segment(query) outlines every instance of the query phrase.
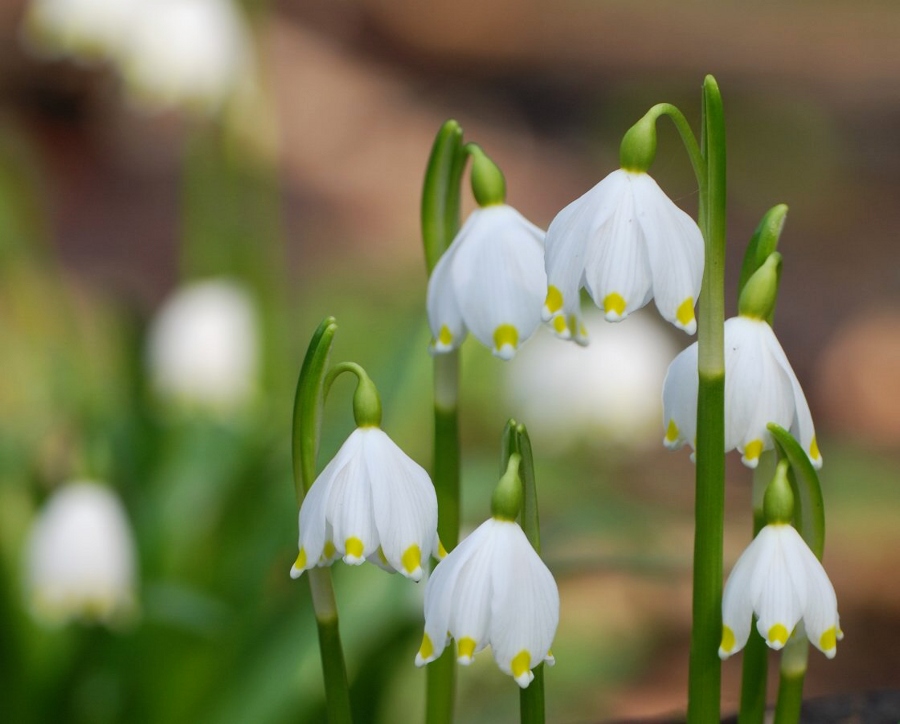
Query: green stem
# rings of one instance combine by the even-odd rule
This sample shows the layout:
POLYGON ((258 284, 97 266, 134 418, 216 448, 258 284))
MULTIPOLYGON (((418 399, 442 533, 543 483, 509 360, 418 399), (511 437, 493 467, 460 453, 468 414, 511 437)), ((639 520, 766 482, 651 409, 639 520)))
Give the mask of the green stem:
POLYGON ((544 724, 545 718, 544 662, 533 668, 534 678, 527 688, 520 689, 520 724, 544 724))
MULTIPOLYGON (((791 637, 782 651, 779 687, 774 718, 775 724, 797 724, 800 719, 804 681, 807 665, 809 643, 806 634, 801 630, 797 630, 791 637)), ((798 629, 803 627, 799 624, 798 629)))
POLYGON ((687 120, 677 107, 669 103, 660 103, 652 107, 646 115, 656 119, 663 115, 668 116, 673 123, 681 138, 687 152, 700 188, 705 188, 707 179, 707 164, 695 136, 687 120))
POLYGON ((698 332, 699 357, 698 370, 699 377, 696 458, 695 534, 692 626, 689 670, 688 723, 700 724, 720 722, 721 667, 717 652, 721 634, 721 613, 724 510, 724 267, 725 245, 725 132, 721 97, 714 79, 707 75, 703 88, 703 149, 707 172, 700 189, 701 202, 700 223, 706 246, 704 277, 699 304, 700 308, 698 332))
MULTIPOLYGON (((325 369, 337 325, 333 318, 326 318, 318 327, 309 345, 299 377, 294 401, 292 440, 292 465, 298 509, 315 479, 316 458, 318 449, 321 413, 324 396, 325 369)), ((352 720, 348 681, 339 630, 337 607, 329 568, 313 568, 307 572, 313 607, 317 625, 326 697, 326 706, 329 724, 349 724, 352 720)))
MULTIPOLYGON (((763 638, 756 633, 755 617, 750 636, 744 651, 742 666, 742 683, 738 724, 760 724, 764 721, 767 702, 768 648, 763 638)), ((764 492, 774 473, 775 451, 766 451, 761 456, 758 465, 753 474, 752 492, 753 510, 753 538, 765 527, 766 521, 763 509, 764 492)))

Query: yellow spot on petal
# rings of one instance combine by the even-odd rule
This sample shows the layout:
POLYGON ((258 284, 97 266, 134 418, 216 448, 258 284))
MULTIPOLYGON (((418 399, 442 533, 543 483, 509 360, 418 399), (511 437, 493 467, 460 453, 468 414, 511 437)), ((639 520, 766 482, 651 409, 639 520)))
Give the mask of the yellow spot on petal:
POLYGON ((438 559, 441 560, 447 556, 447 552, 442 542, 439 539, 438 544, 438 559))
POLYGON ((623 297, 619 294, 614 292, 609 294, 604 298, 603 303, 604 310, 607 316, 613 316, 616 318, 621 318, 625 311, 626 303, 623 297))
POLYGON ((405 571, 409 574, 411 574, 421 567, 421 552, 420 548, 417 544, 413 544, 405 550, 401 557, 401 562, 405 571))
POLYGON ((565 317, 561 315, 554 318, 552 324, 554 329, 557 334, 565 334, 568 330, 565 317))
POLYGON ((811 459, 816 460, 820 459, 820 452, 818 447, 817 440, 814 435, 810 444, 809 452, 811 459))
POLYGON ((345 540, 345 547, 346 555, 355 558, 362 558, 364 550, 364 544, 358 537, 351 537, 345 540))
POLYGON ((511 660, 511 669, 513 677, 518 679, 520 677, 526 674, 530 669, 531 658, 530 653, 526 650, 522 650, 511 660))
POLYGON ((823 633, 820 638, 819 645, 822 650, 826 652, 835 649, 837 640, 837 632, 835 627, 831 627, 823 633))
POLYGON ((775 624, 768 630, 767 641, 769 645, 778 644, 778 648, 783 647, 787 641, 789 633, 784 625, 780 624, 775 624))
POLYGON ((301 548, 293 566, 299 570, 303 570, 306 568, 307 560, 307 555, 305 549, 301 548))
POLYGON ((448 346, 452 343, 453 337, 451 332, 447 325, 443 325, 439 331, 438 340, 439 344, 444 346, 448 346))
POLYGON ((561 292, 557 287, 550 285, 548 288, 544 307, 552 314, 560 310, 563 306, 563 296, 561 292))
POLYGON ((325 543, 323 551, 323 557, 326 559, 331 559, 335 555, 336 551, 335 544, 330 540, 325 543))
POLYGON ((665 443, 673 444, 673 443, 677 442, 680 436, 679 430, 676 423, 675 423, 674 419, 670 419, 666 430, 665 439, 665 443))
POLYGON ((506 346, 511 346, 514 351, 518 344, 518 332, 516 328, 509 324, 502 324, 497 327, 494 332, 494 337, 495 350, 500 351, 506 346))
POLYGON ((434 647, 432 642, 427 633, 425 633, 418 653, 422 659, 427 660, 434 656, 434 647))
POLYGON ((477 645, 475 640, 470 637, 463 637, 458 642, 458 658, 469 660, 473 657, 477 645))
POLYGON ((688 297, 680 304, 676 311, 676 319, 682 326, 687 327, 695 320, 694 307, 694 302, 692 298, 688 297))
POLYGON ((723 625, 722 637, 720 645, 720 649, 728 654, 734 649, 736 642, 734 632, 730 627, 723 625))
POLYGON ((758 439, 750 442, 744 447, 744 458, 749 461, 754 461, 759 458, 763 450, 763 441, 758 439))

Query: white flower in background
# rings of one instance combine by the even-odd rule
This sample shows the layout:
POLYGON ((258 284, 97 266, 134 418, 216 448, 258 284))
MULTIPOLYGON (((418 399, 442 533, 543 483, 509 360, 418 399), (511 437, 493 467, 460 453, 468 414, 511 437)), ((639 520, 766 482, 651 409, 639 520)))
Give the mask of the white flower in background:
POLYGON ((210 112, 217 111, 233 93, 252 81, 254 70, 254 58, 251 37, 240 11, 232 0, 145 0, 134 15, 122 57, 122 75, 137 104, 151 110, 163 109, 174 106, 184 106, 210 112))
POLYGON ((127 618, 135 609, 135 547, 130 525, 120 501, 109 488, 92 482, 72 482, 60 488, 46 503, 32 526, 25 548, 26 591, 34 616, 48 623, 56 625, 75 618, 112 624, 127 618))
MULTIPOLYGON (((773 448, 773 440, 767 429, 768 423, 773 422, 790 431, 807 453, 814 467, 820 468, 822 464, 810 410, 801 387, 772 329, 766 321, 739 315, 726 321, 724 331, 725 359, 725 450, 739 449, 745 465, 754 469, 762 452, 773 448)), ((698 348, 696 342, 673 359, 666 376, 663 393, 665 434, 664 443, 669 449, 676 449, 687 443, 694 447, 697 427, 698 361, 698 348)))
POLYGON ((543 255, 544 232, 508 205, 497 203, 474 210, 434 269, 429 282, 427 298, 428 317, 434 340, 432 350, 438 354, 458 348, 469 331, 498 357, 507 360, 512 358, 520 344, 532 335, 541 322, 541 304, 546 288, 543 255))
POLYGON ((550 335, 539 335, 519 353, 516 363, 505 380, 506 394, 514 412, 513 417, 530 421, 528 427, 533 439, 541 445, 560 450, 582 443, 594 443, 599 438, 631 450, 654 442, 663 408, 659 393, 669 364, 678 350, 667 329, 653 316, 638 315, 626 325, 611 325, 603 321, 602 313, 592 308, 586 311, 584 323, 593 343, 586 347, 562 344, 550 335))
POLYGON ((610 174, 592 189, 560 211, 548 228, 545 244, 548 287, 543 312, 544 321, 550 321, 558 336, 584 343, 587 339, 581 324, 579 289, 585 287, 608 321, 619 321, 654 298, 660 313, 665 319, 690 334, 696 330, 694 307, 700 291, 704 262, 704 244, 698 224, 671 201, 648 174, 620 169, 610 174))
POLYGON ((492 517, 476 529, 437 565, 426 585, 424 610, 425 630, 421 647, 416 658, 416 665, 421 666, 437 658, 448 644, 450 637, 456 638, 459 663, 470 664, 475 653, 490 645, 495 659, 502 671, 513 676, 521 688, 527 687, 534 678, 531 669, 543 661, 554 663, 550 650, 559 620, 559 593, 552 574, 532 547, 520 527, 512 521, 492 517))
POLYGON ((426 471, 409 457, 377 426, 363 426, 354 430, 308 491, 299 511, 299 553, 290 573, 293 579, 314 566, 329 565, 340 555, 347 564, 358 565, 367 560, 391 571, 398 571, 412 580, 419 581, 423 575, 422 562, 441 552, 437 537, 437 500, 433 485, 426 471))
POLYGON ((251 298, 243 288, 232 281, 214 280, 190 284, 174 292, 159 311, 150 328, 147 361, 152 384, 162 396, 186 403, 217 409, 231 409, 248 402, 257 387, 259 344, 256 313, 251 298))
POLYGON ((797 624, 802 620, 810 642, 831 659, 836 654, 836 642, 842 638, 834 589, 823 567, 797 531, 788 523, 773 523, 764 527, 739 558, 725 586, 723 598, 723 632, 719 655, 724 659, 743 648, 749 636, 753 613, 758 617, 757 629, 772 649, 782 649, 797 624))
POLYGON ((31 0, 26 8, 22 29, 22 37, 29 49, 52 56, 67 55, 82 61, 105 60, 117 58, 121 51, 134 17, 142 3, 138 0, 31 0))

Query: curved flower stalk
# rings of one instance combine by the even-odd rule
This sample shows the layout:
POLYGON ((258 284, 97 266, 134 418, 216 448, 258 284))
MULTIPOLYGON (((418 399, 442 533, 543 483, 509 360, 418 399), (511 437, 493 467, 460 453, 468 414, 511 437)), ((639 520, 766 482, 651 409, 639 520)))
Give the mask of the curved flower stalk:
POLYGON ((425 592, 425 633, 415 663, 422 666, 436 659, 448 644, 450 637, 456 638, 459 662, 468 666, 477 652, 490 644, 498 666, 524 689, 535 678, 532 669, 543 661, 554 664, 550 648, 559 620, 559 593, 552 574, 532 547, 518 523, 495 516, 478 527, 437 565, 428 581, 425 592))
POLYGON ((122 622, 135 612, 136 564, 135 546, 131 527, 122 504, 110 489, 94 482, 76 481, 62 486, 46 503, 32 527, 25 548, 26 591, 35 617, 48 624, 60 624, 73 619, 96 621, 109 625, 122 622))
POLYGON ((661 316, 689 334, 696 332, 694 307, 699 295, 704 265, 704 242, 699 228, 692 218, 674 204, 647 173, 623 168, 613 172, 593 188, 559 212, 547 230, 545 255, 548 286, 542 315, 560 337, 586 344, 587 336, 581 320, 579 290, 584 286, 609 321, 620 321, 654 298, 661 316))
POLYGON ((253 303, 247 291, 236 283, 221 279, 194 283, 177 290, 165 303, 152 322, 148 340, 147 363, 153 386, 162 397, 182 403, 221 411, 239 408, 251 399, 258 385, 259 345, 258 323, 253 303))
MULTIPOLYGON (((789 430, 800 442, 815 468, 820 468, 822 463, 810 410, 802 389, 781 346, 769 324, 763 319, 742 315, 725 321, 725 451, 736 449, 742 453, 742 463, 755 469, 762 451, 772 449, 774 444, 766 425, 773 422, 789 430)), ((678 449, 686 443, 694 447, 696 434, 698 377, 697 368, 697 343, 680 352, 670 365, 665 379, 663 394, 665 432, 664 445, 670 449, 678 449)))
POLYGON ((337 374, 344 369, 352 369, 361 377, 354 400, 354 409, 358 427, 348 438, 331 461, 314 481, 302 503, 299 515, 299 552, 290 572, 291 578, 298 578, 303 572, 316 566, 327 566, 339 557, 352 566, 368 560, 390 571, 398 571, 415 582, 423 577, 422 563, 442 551, 437 536, 437 500, 433 485, 426 471, 405 454, 379 427, 381 411, 374 385, 355 364, 335 367, 337 374))
POLYGON ((469 152, 474 155, 472 182, 481 207, 473 211, 435 267, 429 279, 427 298, 428 317, 434 341, 431 348, 434 353, 450 352, 460 346, 469 331, 498 357, 505 360, 511 359, 519 346, 532 335, 541 322, 541 302, 546 289, 546 275, 544 269, 544 232, 503 201, 505 189, 499 170, 477 147, 469 146, 469 152), (495 194, 484 194, 479 184, 484 184, 482 166, 488 166, 499 189, 495 194))

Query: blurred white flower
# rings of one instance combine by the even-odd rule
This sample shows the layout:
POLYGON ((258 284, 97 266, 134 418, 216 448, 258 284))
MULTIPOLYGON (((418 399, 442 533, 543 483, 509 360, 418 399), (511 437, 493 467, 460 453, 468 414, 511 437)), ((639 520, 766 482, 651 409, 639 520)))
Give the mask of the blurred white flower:
POLYGON ((57 624, 76 619, 113 624, 127 619, 135 610, 135 578, 136 558, 133 537, 126 513, 119 500, 109 488, 95 483, 80 481, 67 484, 54 493, 40 512, 32 527, 25 548, 26 591, 32 611, 36 618, 50 624, 57 624))
POLYGON ((660 392, 668 364, 677 352, 677 347, 665 328, 653 317, 638 314, 628 325, 611 325, 604 322, 600 311, 588 309, 583 324, 594 342, 586 347, 563 344, 550 335, 540 334, 523 350, 505 380, 506 395, 513 407, 514 417, 527 422, 530 433, 543 447, 559 450, 581 443, 602 439, 632 449, 653 443, 662 411, 660 392))
POLYGON ((593 188, 559 212, 548 228, 545 244, 548 285, 543 315, 559 336, 585 343, 587 339, 580 323, 579 289, 584 286, 609 321, 619 321, 654 298, 660 314, 667 320, 690 334, 696 330, 694 308, 701 286, 704 261, 704 245, 701 232, 694 220, 674 204, 648 174, 620 169, 610 174, 593 188))
MULTIPOLYGON (((774 442, 766 427, 771 421, 789 430, 807 453, 814 467, 819 468, 822 464, 808 403, 788 360, 772 329, 766 321, 746 316, 737 316, 726 321, 724 329, 725 361, 725 450, 739 449, 745 466, 755 468, 762 452, 773 448, 774 442)), ((663 393, 665 434, 664 443, 669 449, 677 449, 686 443, 694 447, 696 434, 698 379, 698 345, 694 343, 673 359, 666 376, 663 393)))
POLYGON ((555 663, 550 649, 559 621, 559 595, 555 580, 516 522, 492 517, 469 535, 436 566, 426 585, 424 606, 425 632, 415 663, 421 667, 440 656, 452 636, 457 641, 458 662, 468 665, 475 653, 490 644, 498 666, 524 689, 534 679, 532 669, 543 661, 555 663))
POLYGON ((532 335, 541 322, 540 309, 546 286, 543 258, 543 231, 528 221, 516 210, 506 204, 492 204, 473 211, 435 267, 429 281, 427 299, 428 316, 434 340, 432 350, 437 353, 447 352, 459 347, 468 330, 498 357, 507 360, 513 357, 520 344, 532 335))
POLYGON ((252 42, 245 20, 232 0, 144 0, 135 11, 121 58, 121 70, 127 86, 138 106, 153 110, 179 106, 209 112, 216 112, 232 94, 253 80, 254 71, 254 56, 252 42))
POLYGON ((258 337, 257 320, 253 303, 248 293, 236 283, 223 280, 213 280, 190 284, 174 292, 161 308, 152 323, 149 334, 147 362, 152 383, 160 395, 183 403, 221 410, 230 410, 247 402, 256 390, 260 341, 258 337))
POLYGON ((140 10, 141 0, 31 0, 26 8, 22 29, 22 37, 27 47, 39 53, 54 56, 67 55, 78 61, 94 61, 115 59, 119 57, 135 15, 140 10))
POLYGON ((363 426, 354 430, 308 491, 299 511, 299 554, 289 574, 295 579, 312 567, 329 565, 340 555, 347 564, 358 565, 367 560, 391 572, 398 571, 412 580, 419 581, 423 574, 422 563, 441 552, 437 537, 437 498, 432 482, 426 471, 408 456, 377 426, 363 426))
POLYGON ((834 589, 823 567, 797 531, 788 523, 773 523, 764 527, 739 558, 725 586, 723 598, 723 632, 719 655, 724 659, 743 648, 749 636, 752 616, 757 615, 757 629, 770 647, 777 650, 783 647, 801 619, 810 642, 830 659, 836 655, 836 642, 842 638, 834 589))

